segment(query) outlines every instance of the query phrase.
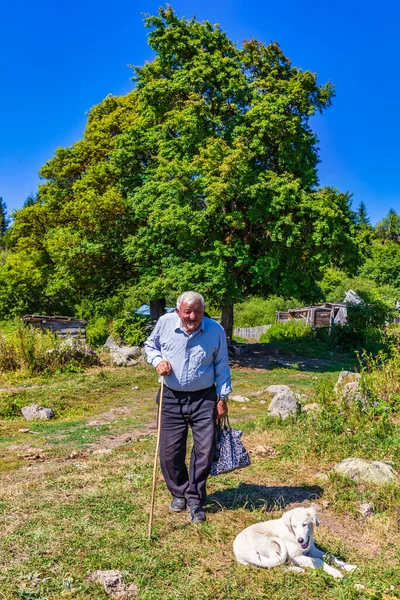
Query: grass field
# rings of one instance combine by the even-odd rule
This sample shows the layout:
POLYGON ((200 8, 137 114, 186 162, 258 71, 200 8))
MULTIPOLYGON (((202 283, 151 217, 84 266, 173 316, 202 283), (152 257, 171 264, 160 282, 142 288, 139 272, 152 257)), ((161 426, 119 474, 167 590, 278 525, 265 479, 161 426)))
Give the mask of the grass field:
POLYGON ((0 524, 0 598, 11 600, 15 598, 100 600, 108 597, 101 587, 88 579, 95 569, 117 569, 126 572, 126 581, 136 583, 140 600, 196 600, 383 599, 400 598, 399 551, 400 495, 397 487, 369 488, 327 473, 332 465, 349 456, 391 461, 399 471, 400 426, 394 415, 392 421, 364 421, 331 406, 328 391, 344 363, 333 356, 330 364, 319 370, 299 368, 233 369, 234 392, 251 397, 247 404, 230 403, 231 424, 243 430, 243 439, 253 458, 249 468, 209 480, 206 524, 190 525, 186 515, 168 512, 169 496, 161 476, 158 480, 154 520, 154 540, 147 542, 147 532, 155 440, 156 407, 154 400, 157 384, 153 369, 143 364, 130 369, 92 368, 80 373, 62 373, 51 377, 21 378, 16 375, 0 376, 0 524), (282 567, 270 570, 239 566, 233 557, 232 542, 238 532, 254 522, 279 517, 283 510, 299 503, 319 505, 321 525, 316 532, 316 544, 360 568, 339 582, 320 572, 310 570, 300 575, 282 567), (281 423, 266 416, 270 395, 250 396, 276 382, 289 384, 312 402, 315 396, 326 408, 315 418, 304 414, 281 423), (17 415, 20 407, 34 402, 54 409, 57 418, 48 422, 26 422, 17 415), (373 502, 375 514, 363 520, 357 510, 362 501, 373 502))

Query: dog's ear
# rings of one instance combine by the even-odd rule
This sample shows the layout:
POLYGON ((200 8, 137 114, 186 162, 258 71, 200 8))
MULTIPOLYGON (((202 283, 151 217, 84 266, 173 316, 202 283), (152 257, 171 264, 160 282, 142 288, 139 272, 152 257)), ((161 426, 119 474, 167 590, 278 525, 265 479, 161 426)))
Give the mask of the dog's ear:
POLYGON ((317 526, 319 525, 319 521, 317 512, 315 508, 308 508, 307 511, 307 513, 309 516, 314 525, 317 526))
POLYGON ((291 522, 292 515, 292 511, 290 510, 288 511, 286 511, 282 516, 282 520, 285 526, 293 533, 293 530, 291 522))

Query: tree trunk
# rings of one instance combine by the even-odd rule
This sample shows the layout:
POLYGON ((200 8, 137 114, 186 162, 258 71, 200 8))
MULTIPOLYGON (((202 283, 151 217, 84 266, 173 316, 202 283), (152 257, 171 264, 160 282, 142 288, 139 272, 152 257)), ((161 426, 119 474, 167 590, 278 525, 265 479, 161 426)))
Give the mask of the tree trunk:
POLYGON ((150 300, 150 315, 152 319, 157 320, 159 319, 159 317, 165 314, 166 303, 166 299, 159 299, 155 300, 150 300))
POLYGON ((222 313, 221 324, 225 331, 229 343, 231 341, 233 333, 233 305, 226 305, 222 307, 222 313))

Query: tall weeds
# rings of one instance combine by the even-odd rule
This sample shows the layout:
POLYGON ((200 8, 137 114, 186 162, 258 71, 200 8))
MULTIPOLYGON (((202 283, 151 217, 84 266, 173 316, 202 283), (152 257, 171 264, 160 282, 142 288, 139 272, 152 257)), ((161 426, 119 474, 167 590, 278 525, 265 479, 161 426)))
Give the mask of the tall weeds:
POLYGON ((96 354, 79 350, 74 343, 67 344, 52 333, 42 331, 24 323, 18 319, 11 323, 9 322, 0 328, 0 372, 19 371, 30 374, 46 372, 53 373, 60 369, 89 365, 97 362, 96 354))

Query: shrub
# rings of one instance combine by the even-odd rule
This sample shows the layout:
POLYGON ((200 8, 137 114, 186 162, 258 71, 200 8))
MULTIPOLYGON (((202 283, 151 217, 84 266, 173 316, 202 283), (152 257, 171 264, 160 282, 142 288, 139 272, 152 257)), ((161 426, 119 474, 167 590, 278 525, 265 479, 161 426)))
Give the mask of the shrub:
POLYGON ((112 331, 112 335, 121 339, 126 344, 130 346, 141 346, 149 335, 149 321, 147 317, 133 313, 126 312, 124 315, 114 320, 112 331))
POLYGON ((0 372, 21 370, 32 374, 46 371, 52 373, 60 369, 74 369, 95 364, 98 360, 94 352, 87 348, 81 339, 62 340, 49 331, 42 331, 24 323, 20 320, 15 320, 7 324, 0 334, 0 372))
POLYGON ((381 349, 388 348, 390 344, 390 340, 385 330, 386 322, 391 319, 392 312, 385 303, 376 300, 375 302, 365 303, 357 305, 349 305, 347 312, 347 323, 342 326, 338 326, 334 327, 329 342, 331 346, 338 347, 343 350, 362 349, 375 353, 381 349))
POLYGON ((315 330, 309 325, 302 321, 293 320, 286 323, 278 323, 273 325, 261 336, 260 341, 262 343, 278 342, 283 341, 289 342, 310 341, 315 339, 316 335, 315 330))
POLYGON ((86 329, 86 333, 88 342, 94 347, 99 347, 105 344, 106 341, 111 329, 109 321, 106 317, 100 317, 92 319, 88 323, 86 329))
POLYGON ((258 297, 251 297, 243 303, 235 305, 234 310, 234 321, 235 327, 254 327, 269 324, 275 324, 276 311, 284 311, 289 308, 297 306, 298 302, 292 299, 287 299, 277 296, 271 296, 266 299, 258 297))

